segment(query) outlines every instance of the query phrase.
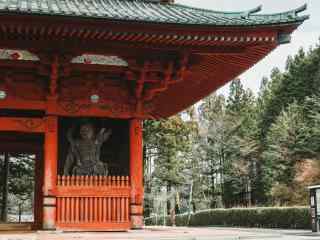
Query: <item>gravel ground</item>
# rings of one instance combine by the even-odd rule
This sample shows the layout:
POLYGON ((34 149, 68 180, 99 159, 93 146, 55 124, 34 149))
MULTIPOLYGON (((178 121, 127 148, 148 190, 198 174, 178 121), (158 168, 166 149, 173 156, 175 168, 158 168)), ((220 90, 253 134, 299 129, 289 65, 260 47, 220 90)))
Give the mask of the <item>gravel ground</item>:
POLYGON ((132 240, 264 240, 262 239, 273 240, 277 239, 284 240, 320 240, 320 234, 314 233, 304 230, 285 230, 263 229, 233 228, 209 227, 198 228, 176 227, 147 227, 144 229, 125 232, 60 232, 56 231, 20 232, 0 232, 0 240, 127 240, 125 239, 132 240))

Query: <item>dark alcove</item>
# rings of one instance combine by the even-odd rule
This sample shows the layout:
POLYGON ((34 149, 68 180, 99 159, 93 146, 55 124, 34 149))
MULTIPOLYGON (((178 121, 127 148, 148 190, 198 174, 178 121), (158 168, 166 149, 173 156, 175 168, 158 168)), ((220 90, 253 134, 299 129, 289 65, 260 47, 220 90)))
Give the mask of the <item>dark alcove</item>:
POLYGON ((58 141, 59 139, 58 148, 59 153, 58 170, 59 174, 62 175, 65 162, 69 150, 70 144, 67 138, 67 133, 70 128, 74 127, 73 136, 74 139, 80 139, 80 126, 88 123, 94 126, 96 135, 102 128, 113 130, 111 135, 106 142, 103 143, 101 150, 100 160, 108 165, 108 169, 109 175, 116 176, 129 176, 129 121, 127 120, 112 119, 100 118, 80 118, 60 117, 59 120, 59 132, 58 141))

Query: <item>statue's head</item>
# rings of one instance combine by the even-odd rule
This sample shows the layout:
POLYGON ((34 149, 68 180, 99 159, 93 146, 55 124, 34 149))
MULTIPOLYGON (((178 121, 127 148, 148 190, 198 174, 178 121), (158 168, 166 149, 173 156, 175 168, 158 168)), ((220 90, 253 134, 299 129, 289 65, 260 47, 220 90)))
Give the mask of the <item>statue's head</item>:
POLYGON ((81 125, 80 128, 80 135, 82 139, 84 139, 88 140, 93 139, 94 135, 94 126, 92 124, 88 123, 81 125))

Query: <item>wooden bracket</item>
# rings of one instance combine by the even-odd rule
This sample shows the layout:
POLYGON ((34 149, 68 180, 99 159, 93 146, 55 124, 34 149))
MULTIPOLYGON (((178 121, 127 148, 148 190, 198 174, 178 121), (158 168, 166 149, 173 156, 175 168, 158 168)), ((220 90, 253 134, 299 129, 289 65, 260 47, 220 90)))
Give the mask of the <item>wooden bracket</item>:
POLYGON ((170 84, 175 84, 184 81, 185 78, 188 70, 189 56, 189 54, 185 53, 184 53, 181 58, 178 64, 176 65, 180 66, 176 69, 175 69, 173 60, 172 62, 171 60, 167 65, 164 70, 164 77, 160 81, 156 82, 157 86, 151 87, 146 92, 143 99, 145 101, 150 101, 159 93, 167 90, 170 84), (177 74, 174 73, 177 72, 177 74))
POLYGON ((135 92, 136 102, 136 113, 137 115, 141 115, 143 111, 143 96, 144 86, 146 81, 147 75, 150 65, 148 61, 145 61, 143 64, 142 70, 141 70, 139 78, 136 82, 135 92))
POLYGON ((163 62, 159 62, 146 60, 143 63, 142 67, 136 66, 131 67, 131 70, 126 71, 126 77, 129 82, 134 82, 134 90, 133 94, 136 102, 136 116, 140 116, 144 114, 143 107, 145 102, 149 102, 158 94, 168 89, 170 84, 175 84, 180 82, 184 80, 188 71, 189 57, 189 53, 183 53, 177 63, 174 59, 163 62))

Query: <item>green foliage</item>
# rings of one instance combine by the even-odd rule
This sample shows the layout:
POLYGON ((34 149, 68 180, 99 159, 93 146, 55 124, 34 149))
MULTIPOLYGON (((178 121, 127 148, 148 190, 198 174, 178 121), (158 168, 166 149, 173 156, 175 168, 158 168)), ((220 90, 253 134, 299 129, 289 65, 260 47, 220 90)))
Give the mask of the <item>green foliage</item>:
MULTIPOLYGON (((186 156, 191 148, 191 139, 192 133, 195 129, 195 126, 192 121, 184 121, 181 115, 176 115, 166 120, 152 121, 144 121, 144 145, 145 179, 146 194, 161 195, 164 190, 173 197, 167 199, 167 203, 163 202, 162 205, 166 205, 168 214, 175 204, 175 199, 171 191, 185 184, 187 180, 187 176, 185 175, 186 163, 186 156)), ((154 201, 152 197, 145 199, 146 215, 148 215, 152 212, 162 213, 163 209, 158 209, 154 205, 154 201)))
MULTIPOLYGON (((179 226, 219 226, 242 227, 271 228, 311 229, 311 219, 309 207, 288 207, 284 208, 274 207, 272 208, 243 208, 221 209, 217 209, 205 210, 195 213, 190 216, 187 214, 178 215, 176 218, 176 224, 179 226)), ((163 221, 163 217, 157 218, 153 217, 146 220, 146 225, 162 225, 163 221)), ((167 224, 170 225, 170 218, 167 216, 167 224)))
MULTIPOLYGON (((19 215, 19 209, 24 212, 31 214, 33 206, 34 190, 34 180, 35 155, 20 153, 9 153, 9 172, 8 179, 3 179, 4 173, 4 164, 5 163, 1 163, 2 167, 0 185, 1 195, 2 193, 1 199, 5 194, 7 197, 7 203, 8 209, 10 214, 15 215, 19 215), (8 183, 8 192, 4 192, 4 185, 6 180, 8 183)), ((5 207, 1 205, 2 211, 6 212, 5 207)), ((17 221, 17 219, 7 219, 10 221, 12 220, 17 221)), ((0 161, 2 156, 0 154, 0 161)), ((2 161, 4 162, 4 155, 2 161)))
POLYGON ((257 97, 251 91, 244 88, 240 80, 236 79, 230 85, 230 93, 227 98, 214 94, 201 101, 198 106, 190 109, 184 114, 189 117, 183 118, 179 115, 166 121, 146 122, 145 143, 148 154, 154 161, 152 174, 147 174, 154 184, 152 188, 160 191, 169 186, 180 186, 189 189, 192 184, 192 191, 181 194, 181 199, 185 201, 185 210, 191 213, 191 205, 197 210, 223 207, 246 206, 263 206, 280 205, 290 206, 307 204, 307 185, 320 183, 320 49, 320 45, 307 51, 301 50, 294 56, 288 58, 286 68, 284 72, 274 68, 269 78, 263 78, 257 97))

